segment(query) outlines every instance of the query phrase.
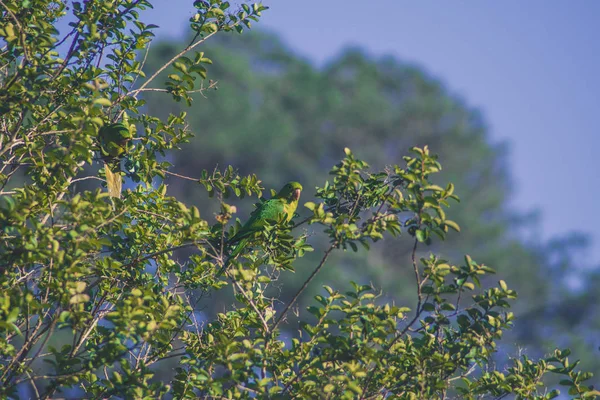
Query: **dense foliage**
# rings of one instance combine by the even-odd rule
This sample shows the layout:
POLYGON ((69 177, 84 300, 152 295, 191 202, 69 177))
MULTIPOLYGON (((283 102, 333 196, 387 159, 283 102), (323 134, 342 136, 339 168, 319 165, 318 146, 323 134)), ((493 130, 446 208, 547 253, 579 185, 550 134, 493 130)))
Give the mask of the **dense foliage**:
MULTIPOLYGON (((377 58, 358 48, 346 49, 323 65, 316 65, 284 45, 275 35, 253 31, 250 35, 220 35, 203 48, 213 59, 209 74, 218 89, 193 95, 195 103, 186 120, 197 135, 179 151, 168 154, 175 173, 194 176, 202 169, 212 170, 217 165, 235 165, 241 172, 258 174, 268 187, 276 188, 289 179, 298 180, 307 189, 322 185, 328 177, 328 168, 338 160, 341 148, 350 147, 379 170, 397 162, 408 147, 426 145, 443 160, 444 169, 431 178, 438 184, 453 183, 463 200, 452 207, 452 218, 463 228, 460 235, 452 235, 418 251, 418 256, 426 256, 429 250, 458 263, 467 252, 481 262, 494 267, 508 284, 519 293, 521 300, 514 305, 514 329, 507 333, 501 353, 523 351, 531 357, 541 357, 556 346, 568 347, 580 355, 585 368, 600 374, 600 316, 599 299, 600 269, 592 267, 586 258, 585 235, 568 233, 547 242, 542 241, 540 221, 535 212, 524 214, 511 206, 512 191, 511 178, 512 169, 507 144, 493 140, 486 123, 478 111, 421 68, 388 56, 377 58)), ((404 266, 411 262, 412 245, 407 241, 381 241, 368 252, 343 252, 334 254, 328 266, 320 275, 321 281, 331 286, 348 289, 348 281, 369 282, 382 289, 389 300, 404 304, 413 300, 413 273, 404 266)), ((167 177, 168 192, 182 201, 196 205, 205 216, 219 210, 206 199, 200 188, 176 177, 167 177)), ((153 72, 180 50, 185 40, 169 38, 154 42, 146 60, 144 71, 153 72)), ((166 104, 164 94, 151 92, 145 95, 147 112, 162 118, 187 109, 182 103, 166 104)), ((293 285, 307 278, 320 256, 317 251, 295 262, 296 274, 281 276, 280 282, 293 285)), ((309 306, 320 285, 311 285, 301 297, 298 303, 309 306)), ((206 305, 205 313, 218 312, 229 297, 216 295, 216 301, 206 305)), ((235 202, 242 217, 251 211, 251 202, 235 202)), ((317 231, 310 242, 318 250, 325 250, 317 231)), ((283 301, 290 300, 294 293, 283 290, 276 294, 283 301)), ((557 181, 556 191, 565 190, 557 181)), ((495 284, 491 276, 484 284, 495 284)))
POLYGON ((442 167, 426 146, 418 147, 386 168, 372 168, 346 148, 324 184, 304 195, 312 198, 302 206, 311 216, 294 222, 270 221, 239 258, 226 265, 229 238, 240 229, 232 199, 262 198, 264 186, 251 171, 242 176, 235 168, 207 168, 190 177, 174 172, 165 154, 180 147, 193 136, 184 112, 161 117, 144 112, 141 94, 160 91, 166 101, 192 104, 192 94, 215 86, 206 80, 211 60, 196 47, 219 32, 241 31, 259 18, 264 6, 244 3, 238 9, 221 0, 193 2, 196 12, 189 21, 194 37, 179 53, 148 74, 143 72, 144 55, 156 27, 141 22, 137 13, 150 5, 146 0, 89 1, 70 5, 47 0, 3 0, 0 27, 0 100, 2 116, 0 123, 0 396, 11 398, 29 397, 212 398, 384 398, 393 394, 405 398, 497 398, 512 394, 525 398, 552 398, 558 394, 543 387, 547 373, 559 374, 570 395, 591 399, 600 393, 587 383, 592 374, 579 371, 563 349, 540 361, 515 356, 506 370, 489 362, 503 333, 512 326, 513 314, 508 310, 516 294, 502 279, 492 286, 481 283, 494 270, 467 257, 457 264, 431 253, 421 256, 422 250, 461 229, 446 213, 456 199, 453 184, 432 180, 442 167), (290 338, 281 328, 295 318, 296 301, 336 252, 365 252, 382 240, 409 245, 410 261, 400 267, 414 274, 410 307, 391 305, 369 285, 352 283, 349 292, 325 286, 301 318, 299 334, 290 338), (109 196, 105 187, 107 143, 97 137, 101 128, 117 123, 133 135, 111 155, 129 184, 122 193, 109 196), (204 201, 214 203, 215 217, 202 217, 198 208, 168 194, 163 179, 168 175, 204 189, 204 201), (297 261, 315 248, 319 249, 319 259, 305 283, 282 287, 278 278, 293 273, 297 261), (218 292, 233 292, 234 300, 215 316, 202 311, 218 292), (70 31, 61 34, 55 26, 70 13, 70 31), (294 293, 281 304, 274 288, 294 293), (172 68, 164 85, 157 85, 159 73, 172 68), (186 249, 184 258, 173 254, 186 249))

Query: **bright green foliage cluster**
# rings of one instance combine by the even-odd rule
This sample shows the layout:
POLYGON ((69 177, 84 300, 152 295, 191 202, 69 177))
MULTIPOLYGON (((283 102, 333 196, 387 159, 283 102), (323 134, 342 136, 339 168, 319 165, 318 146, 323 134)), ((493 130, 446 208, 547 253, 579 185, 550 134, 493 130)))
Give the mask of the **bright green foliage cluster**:
POLYGON ((430 176, 442 168, 426 147, 413 149, 413 155, 379 173, 349 152, 331 172, 334 178, 316 191, 317 201, 304 204, 313 214, 299 223, 269 222, 253 246, 246 248, 221 277, 216 275, 227 259, 227 240, 239 230, 240 222, 230 222, 237 209, 224 201, 231 197, 260 197, 264 189, 256 175, 241 176, 233 167, 188 177, 174 173, 164 156, 190 138, 185 114, 171 115, 165 121, 142 112, 141 92, 165 92, 189 103, 189 91, 207 89, 196 84, 193 73, 205 80, 207 57, 193 49, 217 32, 240 31, 266 9, 260 4, 243 4, 234 12, 227 1, 195 1, 196 13, 189 22, 195 38, 182 52, 147 78, 142 71, 144 54, 155 27, 139 21, 138 12, 151 5, 146 0, 130 0, 74 2, 69 11, 64 3, 44 0, 1 1, 0 96, 2 107, 0 134, 0 397, 186 398, 384 398, 394 395, 401 398, 498 397, 513 393, 524 398, 547 396, 541 380, 547 371, 563 374, 570 394, 590 399, 599 393, 583 382, 591 377, 574 369, 564 350, 543 361, 515 360, 512 368, 502 373, 489 365, 498 341, 513 319, 507 308, 516 294, 501 280, 498 287, 480 289, 480 277, 494 271, 466 257, 463 266, 454 266, 434 255, 417 260, 417 248, 459 228, 445 213, 450 200, 456 200, 451 183, 444 188, 431 183, 430 176), (413 246, 412 264, 403 266, 414 271, 416 304, 412 309, 389 304, 370 287, 354 284, 354 290, 343 294, 327 286, 303 316, 299 334, 283 331, 300 296, 334 252, 395 238, 404 233, 413 246), (122 160, 130 188, 112 199, 105 191, 98 131, 104 126, 125 120, 137 129, 122 160), (272 293, 279 275, 294 271, 294 261, 312 249, 310 232, 298 233, 303 221, 322 228, 330 242, 306 283, 290 289, 297 294, 283 306, 272 293), (205 188, 219 211, 212 218, 168 195, 166 186, 158 181, 168 175, 205 188), (232 292, 235 300, 212 320, 201 312, 216 291, 232 292), (158 75, 172 65, 179 73, 169 77, 165 88, 150 86, 158 75), (72 10, 71 30, 60 36, 55 27, 72 10))
MULTIPOLYGON (((255 31, 250 35, 218 35, 201 49, 214 60, 209 77, 218 82, 218 91, 194 95, 194 109, 186 119, 196 136, 178 152, 171 153, 175 172, 195 177, 200 170, 233 164, 244 174, 257 173, 268 188, 277 188, 291 178, 310 190, 327 180, 329 167, 337 162, 344 147, 353 149, 377 171, 399 162, 409 147, 428 145, 443 163, 444 169, 433 177, 434 183, 445 187, 451 181, 462 202, 453 204, 449 218, 462 226, 461 233, 448 235, 444 241, 433 240, 429 246, 420 246, 419 257, 428 250, 456 263, 466 253, 494 268, 519 294, 519 301, 512 306, 517 320, 514 327, 504 338, 501 353, 513 353, 522 347, 530 357, 539 358, 556 346, 569 347, 582 361, 581 368, 600 374, 597 339, 600 335, 600 272, 591 259, 581 258, 590 242, 586 235, 564 232, 548 240, 543 236, 542 214, 516 207, 512 200, 514 193, 513 164, 510 157, 510 146, 491 133, 489 122, 471 100, 458 95, 453 85, 403 57, 379 56, 368 49, 352 47, 331 55, 326 63, 315 63, 276 34, 255 31)), ((345 288, 348 281, 371 282, 399 304, 412 303, 413 271, 402 266, 409 264, 413 244, 406 240, 395 241, 383 240, 368 252, 338 252, 318 278, 332 287, 345 288)), ((197 205, 205 216, 219 209, 204 197, 203 188, 181 179, 168 177, 169 192, 184 202, 197 205)), ((153 43, 143 70, 149 75, 187 44, 189 38, 163 38, 153 43)), ((283 274, 278 284, 289 285, 306 279, 328 242, 311 236, 315 251, 294 263, 296 274, 283 274)), ((187 108, 183 102, 166 106, 164 93, 144 93, 148 112, 166 120, 169 112, 179 113, 187 108)), ((300 298, 301 310, 309 305, 320 286, 312 284, 300 298)), ((252 211, 252 201, 233 201, 242 220, 252 211)), ((205 311, 213 317, 226 297, 217 295, 205 311)), ((372 10, 369 2, 355 9, 357 16, 372 10)), ((292 297, 293 291, 282 291, 280 300, 286 302, 292 297)), ((496 282, 493 276, 481 282, 485 287, 496 282)), ((314 202, 308 190, 302 199, 314 202)))
MULTIPOLYGON (((251 21, 257 21, 265 7, 257 3, 250 5, 243 3, 238 11, 232 11, 229 1, 206 1, 198 0, 193 3, 197 13, 190 20, 190 27, 195 34, 191 42, 177 57, 173 64, 175 71, 167 76, 166 88, 176 101, 185 100, 188 106, 192 103, 191 93, 202 91, 204 86, 196 91, 196 75, 203 79, 207 79, 207 70, 205 65, 213 64, 211 60, 204 56, 204 52, 197 52, 193 58, 182 55, 218 32, 226 32, 234 30, 239 33, 243 32, 244 26, 250 29, 251 21)), ((216 87, 211 81, 207 88, 216 87)), ((144 89, 147 84, 143 84, 140 90, 144 89)))
POLYGON ((429 175, 441 170, 441 166, 426 148, 412 148, 413 152, 422 157, 404 157, 407 165, 404 170, 398 166, 388 167, 388 171, 375 174, 368 173, 368 165, 363 161, 355 159, 349 149, 345 149, 347 157, 332 170, 333 184, 326 183, 325 188, 317 190, 317 196, 325 201, 317 207, 313 202, 305 205, 315 213, 311 222, 321 222, 331 226, 325 231, 334 237, 345 249, 348 244, 354 251, 358 251, 357 242, 369 249, 366 238, 376 241, 383 238, 383 232, 388 231, 395 236, 399 234, 402 226, 420 242, 431 243, 430 235, 432 232, 444 239, 449 227, 457 231, 461 230, 455 222, 447 219, 442 207, 449 207, 448 199, 458 200, 457 196, 453 195, 453 184, 448 184, 446 190, 429 182, 429 175), (361 213, 369 209, 374 209, 373 217, 364 221, 360 228, 356 225, 361 218, 361 213), (401 223, 396 216, 402 214, 414 215, 401 223), (338 216, 334 221, 333 214, 338 216))

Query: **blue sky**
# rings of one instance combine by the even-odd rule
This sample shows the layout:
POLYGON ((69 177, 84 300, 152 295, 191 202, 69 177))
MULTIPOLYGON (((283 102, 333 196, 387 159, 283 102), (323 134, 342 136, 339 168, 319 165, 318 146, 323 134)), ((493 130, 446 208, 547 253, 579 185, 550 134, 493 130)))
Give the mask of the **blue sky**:
MULTIPOLYGON (((464 98, 468 104, 483 111, 495 141, 509 141, 510 159, 515 188, 512 203, 520 210, 540 209, 542 213, 541 230, 545 238, 575 230, 593 235, 592 250, 583 258, 588 262, 600 262, 600 213, 594 212, 600 192, 600 176, 596 171, 596 150, 600 142, 597 119, 600 109, 600 0, 559 1, 527 0, 441 2, 430 0, 415 1, 379 0, 374 2, 339 0, 267 1, 263 4, 271 7, 257 26, 278 32, 290 47, 319 65, 338 53, 344 46, 359 45, 375 56, 392 55, 406 62, 418 64, 446 84, 451 92, 464 98)), ((160 32, 171 35, 184 33, 187 18, 194 12, 190 0, 155 1, 155 9, 146 14, 147 21, 161 26, 160 32)))

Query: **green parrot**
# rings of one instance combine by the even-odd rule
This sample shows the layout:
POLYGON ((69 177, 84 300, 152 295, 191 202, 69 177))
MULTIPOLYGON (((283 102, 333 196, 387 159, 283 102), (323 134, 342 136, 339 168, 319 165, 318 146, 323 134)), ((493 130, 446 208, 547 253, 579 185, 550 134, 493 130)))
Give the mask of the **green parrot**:
POLYGON ((254 237, 266 224, 266 220, 277 220, 283 216, 286 222, 290 221, 296 211, 302 189, 302 185, 297 182, 288 182, 274 197, 264 202, 256 209, 251 214, 249 219, 236 234, 229 239, 227 245, 235 245, 226 261, 224 265, 217 275, 219 277, 228 265, 230 260, 238 256, 254 237))
POLYGON ((108 192, 113 197, 120 197, 122 185, 122 178, 120 172, 120 161, 127 151, 127 144, 132 138, 132 134, 129 128, 124 123, 113 123, 106 124, 100 129, 98 134, 100 149, 105 165, 106 176, 108 192))

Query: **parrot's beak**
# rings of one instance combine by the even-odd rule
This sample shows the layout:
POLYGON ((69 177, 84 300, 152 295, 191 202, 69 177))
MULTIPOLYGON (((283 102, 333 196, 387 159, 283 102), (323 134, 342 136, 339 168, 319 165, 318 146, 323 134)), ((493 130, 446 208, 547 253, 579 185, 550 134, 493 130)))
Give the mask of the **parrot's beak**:
POLYGON ((299 189, 295 189, 292 196, 295 201, 299 200, 301 192, 301 190, 299 189))

